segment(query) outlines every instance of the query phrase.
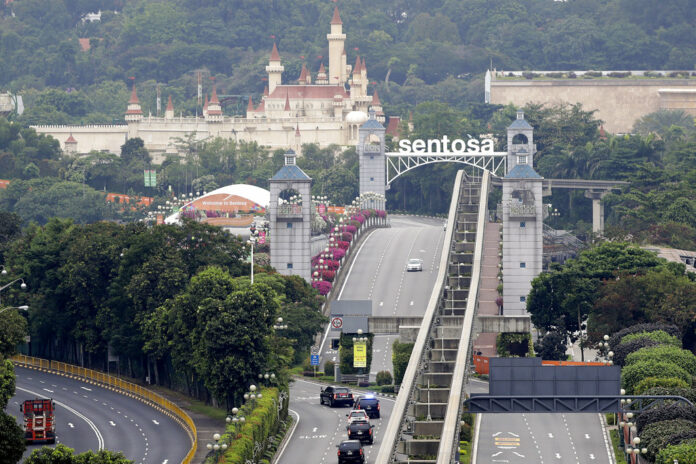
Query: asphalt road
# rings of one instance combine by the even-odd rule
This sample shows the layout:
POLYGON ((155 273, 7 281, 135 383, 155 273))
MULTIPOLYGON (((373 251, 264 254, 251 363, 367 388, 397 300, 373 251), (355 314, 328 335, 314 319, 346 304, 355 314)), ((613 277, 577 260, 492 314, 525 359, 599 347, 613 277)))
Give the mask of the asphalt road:
MULTIPOLYGON (((174 420, 137 400, 91 384, 61 376, 24 368, 16 367, 16 395, 9 401, 7 411, 16 417, 20 425, 24 421, 18 407, 25 400, 39 397, 52 398, 56 404, 55 418, 56 422, 57 442, 81 452, 88 450, 98 450, 102 448, 121 452, 137 464, 177 464, 184 458, 191 445, 187 432, 174 420)), ((24 457, 43 445, 30 445, 25 453, 24 457)))
MULTIPOLYGON (((336 446, 342 441, 348 439, 346 430, 348 407, 338 407, 332 408, 327 405, 320 405, 319 395, 322 385, 317 383, 303 380, 296 380, 290 386, 290 407, 291 413, 297 422, 293 435, 289 438, 288 445, 279 457, 278 464, 292 464, 305 463, 320 464, 337 462, 337 451, 336 446)), ((375 441, 373 445, 364 444, 366 463, 374 463, 381 440, 381 434, 389 419, 393 405, 393 400, 379 396, 381 419, 371 419, 371 423, 376 426, 373 430, 375 441)))

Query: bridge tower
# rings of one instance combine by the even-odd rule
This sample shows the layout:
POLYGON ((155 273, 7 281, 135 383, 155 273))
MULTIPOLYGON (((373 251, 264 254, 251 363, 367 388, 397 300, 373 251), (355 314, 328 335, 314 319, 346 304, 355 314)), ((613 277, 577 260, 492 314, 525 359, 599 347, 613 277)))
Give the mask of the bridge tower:
POLYGON ((310 216, 311 200, 310 188, 312 179, 300 168, 296 164, 296 153, 289 149, 285 155, 285 164, 270 180, 270 215, 271 265, 282 275, 299 275, 309 282, 311 278, 311 252, 310 248, 311 232, 311 220, 310 216))
POLYGON ((503 216, 503 301, 504 315, 526 315, 526 298, 531 288, 531 281, 542 272, 543 244, 543 209, 542 190, 543 178, 533 169, 533 156, 536 150, 533 140, 533 128, 524 118, 524 113, 518 110, 517 119, 508 127, 508 147, 507 174, 502 178, 503 190, 502 196, 503 216))
MULTIPOLYGON (((385 127, 377 121, 374 109, 370 109, 368 116, 368 120, 359 128, 359 135, 357 149, 359 160, 360 194, 375 193, 384 196, 387 188, 386 180, 385 127)), ((377 209, 386 209, 384 204, 380 205, 376 205, 377 209)))

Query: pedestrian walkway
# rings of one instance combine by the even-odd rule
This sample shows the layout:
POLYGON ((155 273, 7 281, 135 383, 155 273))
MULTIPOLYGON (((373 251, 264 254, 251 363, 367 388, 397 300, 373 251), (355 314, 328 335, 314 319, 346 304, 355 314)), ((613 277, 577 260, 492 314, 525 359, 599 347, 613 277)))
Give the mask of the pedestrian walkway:
MULTIPOLYGON (((496 315, 500 313, 495 299, 498 297, 497 288, 499 284, 498 275, 499 269, 498 264, 502 263, 499 255, 500 247, 500 232, 502 229, 502 224, 489 222, 485 228, 484 239, 481 278, 480 277, 478 315, 496 315)), ((491 357, 496 355, 496 333, 480 333, 474 342, 474 352, 480 352, 481 355, 491 357)))

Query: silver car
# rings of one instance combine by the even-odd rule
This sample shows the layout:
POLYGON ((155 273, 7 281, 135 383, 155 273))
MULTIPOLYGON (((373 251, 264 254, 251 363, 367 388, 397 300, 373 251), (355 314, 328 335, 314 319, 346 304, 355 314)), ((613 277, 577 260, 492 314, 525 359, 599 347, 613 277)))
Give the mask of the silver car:
POLYGON ((407 264, 407 270, 408 272, 413 271, 422 271, 423 269, 422 264, 422 260, 417 258, 410 258, 407 264))

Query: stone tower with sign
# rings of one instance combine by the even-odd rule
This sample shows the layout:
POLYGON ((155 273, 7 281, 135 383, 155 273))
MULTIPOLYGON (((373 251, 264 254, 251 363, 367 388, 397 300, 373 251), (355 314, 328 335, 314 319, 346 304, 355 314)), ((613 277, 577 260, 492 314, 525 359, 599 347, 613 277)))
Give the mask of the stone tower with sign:
POLYGON ((311 252, 310 248, 311 230, 311 223, 310 210, 312 204, 310 191, 311 179, 303 170, 296 165, 296 153, 289 149, 285 155, 285 164, 270 180, 270 201, 269 205, 270 219, 270 249, 271 265, 282 275, 298 275, 309 282, 311 278, 311 252))
MULTIPOLYGON (((360 194, 373 193, 384 195, 386 191, 386 166, 385 143, 385 127, 377 121, 375 112, 372 108, 369 112, 368 120, 359 128, 359 136, 357 150, 359 161, 360 189, 360 194)), ((377 209, 384 209, 384 205, 378 205, 377 209)))
POLYGON ((516 120, 508 127, 508 148, 507 173, 502 180, 503 240, 503 309, 506 315, 526 315, 526 300, 531 287, 531 281, 542 272, 543 243, 543 212, 542 189, 543 178, 533 168, 533 158, 536 148, 533 142, 533 128, 524 118, 524 114, 519 110, 516 120))

